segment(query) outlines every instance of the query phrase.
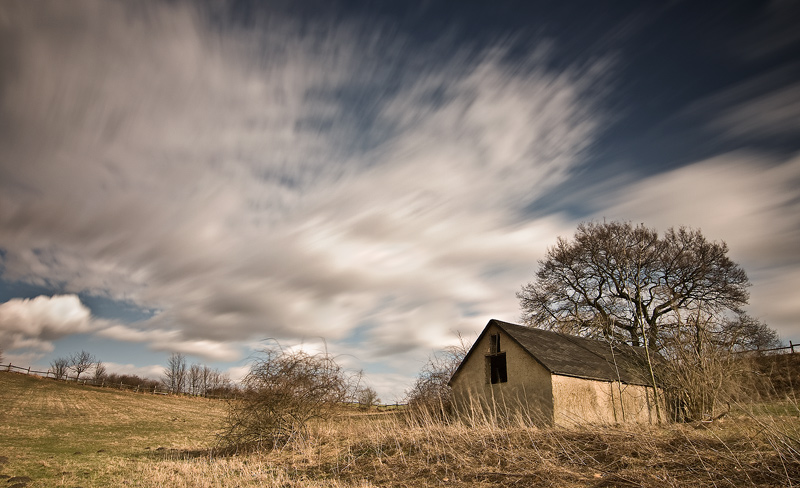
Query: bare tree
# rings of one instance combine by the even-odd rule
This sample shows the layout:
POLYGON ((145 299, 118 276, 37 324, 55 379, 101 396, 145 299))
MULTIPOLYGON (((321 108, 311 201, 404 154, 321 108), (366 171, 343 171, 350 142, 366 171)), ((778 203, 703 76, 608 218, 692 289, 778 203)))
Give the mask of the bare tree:
POLYGON ((67 357, 60 357, 51 361, 50 366, 50 370, 54 375, 56 379, 64 379, 66 375, 69 368, 70 363, 70 359, 67 357))
POLYGON ((777 335, 764 324, 746 316, 741 308, 747 304, 750 283, 744 271, 728 257, 726 243, 708 242, 699 230, 669 229, 661 238, 654 229, 620 222, 581 223, 572 242, 560 238, 539 265, 535 281, 524 286, 518 294, 525 322, 530 325, 570 333, 645 346, 651 385, 667 389, 673 410, 679 417, 694 419, 714 416, 722 398, 730 395, 736 382, 731 380, 735 361, 731 353, 749 347, 764 347, 777 341, 777 335), (653 365, 659 362, 662 370, 660 376, 653 365), (659 354, 669 360, 664 362, 655 361, 659 354))
POLYGON ((202 390, 202 386, 203 366, 195 363, 190 366, 188 373, 188 380, 189 390, 191 394, 196 395, 200 395, 202 390))
POLYGON ((163 382, 170 392, 176 394, 184 391, 186 379, 186 360, 184 355, 176 352, 177 353, 172 353, 168 359, 168 364, 163 373, 163 382))
POLYGON ((95 365, 96 361, 95 357, 84 349, 79 352, 74 354, 70 358, 69 367, 76 375, 76 380, 79 380, 81 374, 91 369, 95 365))
POLYGON ((544 260, 540 262, 535 281, 525 285, 517 295, 520 301, 524 322, 531 325, 582 335, 620 338, 636 346, 643 344, 656 351, 662 348, 661 333, 665 326, 674 324, 675 312, 686 315, 692 310, 741 312, 741 307, 747 303, 749 282, 745 272, 727 257, 728 249, 725 243, 708 242, 699 231, 684 228, 668 230, 662 238, 656 231, 642 225, 634 226, 626 222, 581 223, 572 242, 559 237, 555 246, 549 249, 544 260))
POLYGON ((203 396, 207 396, 209 391, 211 387, 211 378, 213 371, 207 365, 203 365, 201 373, 201 393, 203 396))
POLYGON ((755 351, 761 351, 781 347, 781 341, 776 331, 763 322, 746 314, 742 313, 733 318, 726 318, 720 326, 719 334, 715 334, 716 343, 734 352, 755 351))
POLYGON ((372 388, 368 386, 365 386, 358 389, 356 393, 356 399, 359 405, 359 408, 366 410, 370 409, 371 407, 379 404, 380 400, 376 391, 372 388))
POLYGON ((102 383, 105 378, 107 374, 107 369, 105 365, 100 361, 95 362, 93 378, 95 384, 102 383))
POLYGON ((447 347, 442 351, 430 356, 418 375, 412 388, 406 392, 406 400, 412 412, 440 415, 450 413, 452 405, 451 389, 448 384, 450 379, 469 351, 471 345, 458 333, 459 344, 447 347))

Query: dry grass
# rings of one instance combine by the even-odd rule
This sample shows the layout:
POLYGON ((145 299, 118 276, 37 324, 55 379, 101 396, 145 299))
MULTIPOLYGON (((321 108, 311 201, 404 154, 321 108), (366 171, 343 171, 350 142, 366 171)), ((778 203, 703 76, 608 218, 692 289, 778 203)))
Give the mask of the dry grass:
POLYGON ((407 486, 680 486, 789 486, 800 481, 800 454, 798 450, 798 419, 794 417, 756 419, 745 417, 704 425, 672 425, 664 427, 601 427, 539 429, 522 425, 501 428, 488 424, 468 426, 461 423, 444 424, 437 422, 408 423, 401 415, 373 415, 368 417, 347 416, 316 426, 313 437, 278 450, 249 452, 225 457, 175 458, 142 466, 140 481, 132 486, 217 486, 234 480, 237 486, 330 487, 407 486))
MULTIPOLYGON (((10 458, 0 473, 33 478, 28 487, 45 486, 221 487, 336 487, 347 488, 383 486, 410 487, 455 486, 710 486, 790 486, 800 483, 800 414, 795 403, 765 405, 758 413, 738 411, 716 423, 657 427, 621 426, 540 429, 520 424, 501 428, 489 422, 447 424, 429 418, 410 423, 403 412, 360 414, 345 411, 338 418, 313 425, 309 437, 294 440, 278 450, 254 449, 215 454, 204 449, 211 445, 203 407, 193 412, 191 399, 145 397, 123 394, 130 398, 153 401, 146 407, 162 411, 157 402, 168 402, 169 408, 181 409, 186 420, 154 439, 144 426, 139 432, 134 413, 119 414, 115 422, 127 417, 126 435, 134 436, 131 449, 109 447, 110 451, 75 457, 68 449, 26 446, 22 431, 9 440, 5 434, 13 430, 6 415, 0 428, 0 455, 10 458), (20 459, 35 453, 46 467, 37 470, 20 459), (169 448, 161 451, 144 449, 155 444, 169 448)), ((24 422, 18 427, 33 439, 60 435, 57 423, 24 422)), ((87 407, 76 417, 70 417, 71 409, 62 409, 64 426, 77 419, 89 425, 107 424, 94 416, 107 407, 87 407)), ((30 400, 41 412, 60 408, 57 399, 30 400)), ((102 434, 107 427, 92 427, 95 436, 106 440, 82 440, 94 447, 113 441, 102 434)), ((6 381, 0 373, 0 392, 6 381)), ((23 408, 17 414, 31 414, 23 408)))

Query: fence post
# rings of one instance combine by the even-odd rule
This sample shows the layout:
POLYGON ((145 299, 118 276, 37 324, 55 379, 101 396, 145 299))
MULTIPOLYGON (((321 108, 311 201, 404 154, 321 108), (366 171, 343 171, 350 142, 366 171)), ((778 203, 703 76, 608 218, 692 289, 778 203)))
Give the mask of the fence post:
POLYGON ((794 345, 791 340, 789 341, 791 352, 792 353, 796 352, 794 350, 794 345))
POLYGON ((30 368, 30 365, 27 369, 26 375, 29 375, 30 373, 31 366, 30 368))

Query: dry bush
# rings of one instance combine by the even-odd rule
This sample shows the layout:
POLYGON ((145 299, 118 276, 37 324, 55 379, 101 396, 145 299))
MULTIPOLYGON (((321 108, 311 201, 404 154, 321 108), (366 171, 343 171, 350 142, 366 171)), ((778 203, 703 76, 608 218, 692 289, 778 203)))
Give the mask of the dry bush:
POLYGON ((335 358, 326 352, 313 354, 300 350, 289 350, 276 346, 262 351, 262 356, 254 360, 250 370, 242 382, 243 388, 240 394, 230 401, 226 428, 220 439, 227 446, 262 446, 270 448, 283 445, 292 440, 307 439, 307 426, 311 420, 326 418, 338 411, 341 405, 351 394, 353 385, 352 377, 336 363, 335 358))
POLYGON ((720 317, 716 314, 698 310, 689 317, 682 317, 676 313, 673 326, 665 328, 662 353, 668 359, 659 364, 660 372, 659 384, 665 391, 673 419, 679 421, 693 421, 714 419, 728 412, 732 403, 759 399, 766 378, 755 369, 750 357, 741 353, 752 350, 768 349, 781 345, 777 334, 765 324, 744 314, 731 318, 720 317))
POLYGON ((453 412, 452 404, 451 389, 448 382, 468 352, 471 345, 459 334, 459 344, 447 347, 442 351, 430 356, 418 375, 412 388, 406 392, 406 402, 409 408, 408 414, 419 415, 424 419, 432 415, 438 418, 449 415, 453 412))
POLYGON ((800 354, 791 353, 789 354, 757 355, 750 355, 742 359, 746 363, 751 374, 752 384, 752 390, 756 391, 761 399, 782 399, 786 398, 797 399, 800 392, 800 354))

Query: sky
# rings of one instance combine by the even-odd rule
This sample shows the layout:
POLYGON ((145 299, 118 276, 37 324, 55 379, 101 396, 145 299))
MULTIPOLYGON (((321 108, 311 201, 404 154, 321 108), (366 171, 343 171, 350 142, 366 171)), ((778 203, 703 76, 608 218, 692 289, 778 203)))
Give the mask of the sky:
POLYGON ((52 359, 86 349, 113 371, 158 377, 172 351, 240 378, 256 351, 276 341, 286 347, 325 348, 350 370, 360 370, 384 402, 400 401, 429 355, 464 338, 470 342, 491 318, 515 322, 521 316, 515 293, 534 276, 538 262, 559 236, 571 237, 580 221, 607 219, 643 223, 660 231, 681 225, 700 229, 707 238, 728 243, 730 257, 744 268, 752 282, 749 312, 777 330, 784 341, 800 342, 800 32, 800 3, 791 1, 626 2, 314 1, 5 1, 0 4, 0 339, 5 362, 46 369, 52 359))

